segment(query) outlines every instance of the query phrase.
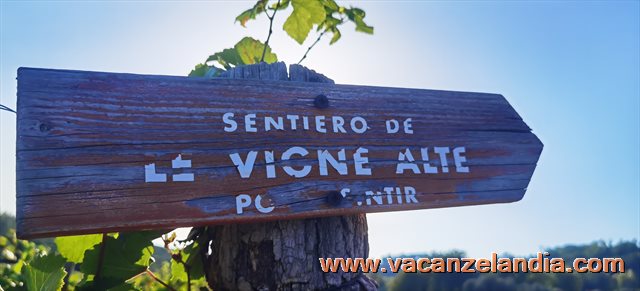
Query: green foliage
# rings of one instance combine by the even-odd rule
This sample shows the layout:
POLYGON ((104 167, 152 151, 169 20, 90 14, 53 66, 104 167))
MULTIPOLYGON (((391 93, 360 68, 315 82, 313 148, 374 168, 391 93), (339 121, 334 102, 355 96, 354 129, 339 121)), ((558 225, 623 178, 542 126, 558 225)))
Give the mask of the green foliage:
POLYGON ((228 70, 236 66, 254 64, 259 63, 264 53, 264 62, 269 63, 277 62, 277 55, 272 52, 269 46, 257 40, 250 37, 245 37, 231 48, 225 49, 208 57, 205 63, 199 64, 189 73, 189 77, 214 77, 221 69, 228 70))
POLYGON ((24 289, 24 279, 22 275, 22 270, 25 265, 30 262, 36 257, 48 254, 49 248, 42 245, 37 245, 33 242, 22 240, 17 240, 14 229, 7 229, 4 233, 0 233, 0 286, 13 288, 24 289))
POLYGON ((55 239, 58 251, 52 251, 49 247, 24 240, 18 240, 12 228, 0 237, 0 287, 13 290, 60 290, 66 282, 65 290, 189 290, 188 285, 196 290, 207 290, 208 286, 204 275, 202 261, 202 245, 207 245, 203 229, 196 229, 187 241, 179 243, 175 241, 175 234, 164 236, 165 248, 154 247, 150 241, 160 236, 161 232, 141 232, 101 235, 92 235, 61 237, 55 239))
POLYGON ((293 11, 284 23, 283 28, 287 33, 291 37, 300 44, 303 44, 314 24, 315 26, 323 22, 326 16, 324 7, 320 1, 296 0, 292 0, 293 11))
POLYGON ((257 15, 261 14, 261 13, 265 12, 267 3, 268 3, 268 0, 259 0, 253 7, 243 12, 238 16, 236 17, 236 21, 240 22, 240 23, 243 27, 247 27, 246 26, 247 21, 251 19, 255 19, 257 15))
POLYGON ((63 280, 67 273, 64 269, 65 259, 58 255, 48 254, 50 255, 39 256, 27 263, 22 267, 21 274, 24 279, 25 285, 29 291, 40 290, 61 290, 63 286, 64 282, 63 280))
POLYGON ((204 273, 203 264, 200 256, 201 246, 200 242, 193 242, 175 255, 171 265, 171 280, 176 281, 187 282, 191 278, 197 279, 198 278, 204 278, 204 273))
POLYGON ((205 77, 211 69, 211 67, 205 64, 197 64, 193 70, 187 75, 190 77, 205 77))
POLYGON ((231 69, 237 66, 255 64, 260 62, 273 63, 278 61, 277 55, 272 52, 269 41, 272 31, 273 20, 277 11, 285 10, 291 5, 291 12, 283 24, 283 30, 299 44, 303 44, 315 25, 318 36, 315 42, 310 46, 300 62, 305 59, 308 53, 321 38, 327 33, 331 33, 330 46, 338 41, 342 35, 339 27, 348 21, 354 23, 356 31, 373 34, 373 27, 366 24, 364 20, 366 15, 364 10, 354 7, 347 8, 340 6, 333 0, 280 0, 276 1, 258 0, 253 6, 238 15, 234 20, 245 28, 249 21, 255 19, 262 14, 266 14, 270 21, 268 37, 264 43, 251 37, 244 37, 232 48, 228 48, 210 55, 204 62, 196 65, 189 74, 190 77, 214 77, 219 75, 222 71, 231 69))
MULTIPOLYGON (((176 242, 179 246, 173 249, 170 269, 171 275, 171 282, 178 285, 188 283, 199 285, 206 285, 206 281, 202 257, 208 242, 207 238, 204 234, 207 228, 193 228, 185 241, 180 242, 176 242)), ((176 236, 169 236, 163 240, 165 240, 165 245, 174 242, 176 236)))
MULTIPOLYGON (((215 61, 225 69, 229 69, 233 66, 253 64, 260 62, 263 52, 265 49, 265 44, 257 40, 250 37, 245 37, 230 49, 226 49, 221 52, 216 53, 210 56, 206 61, 207 63, 215 61)), ((271 52, 271 48, 267 46, 264 59, 265 63, 272 63, 277 61, 277 55, 271 52)))
MULTIPOLYGON (((154 264, 159 266, 153 274, 164 282, 169 284, 170 288, 167 287, 161 284, 152 277, 148 275, 142 276, 138 276, 128 281, 128 283, 132 285, 135 290, 159 290, 163 291, 178 290, 186 290, 188 289, 186 284, 179 283, 175 282, 170 282, 169 279, 171 275, 170 270, 170 261, 161 261, 154 264)), ((195 287, 196 289, 201 287, 205 287, 207 285, 196 285, 192 284, 192 288, 195 287)))
POLYGON ((55 238, 55 243, 59 252, 68 262, 75 263, 81 263, 83 260, 85 251, 89 250, 102 241, 102 235, 98 234, 92 235, 70 236, 61 237, 55 238))
POLYGON ((345 17, 356 25, 356 31, 357 31, 369 34, 373 34, 373 27, 366 24, 364 21, 366 14, 362 9, 353 7, 349 8, 341 7, 333 0, 324 0, 323 3, 326 14, 325 19, 317 28, 317 31, 322 31, 323 34, 331 31, 333 35, 330 41, 330 45, 338 41, 341 37, 341 33, 338 27, 346 22, 345 17))
POLYGON ((215 61, 225 69, 229 69, 233 66, 243 65, 243 61, 241 58, 237 48, 238 44, 236 44, 233 48, 229 48, 222 51, 209 56, 206 62, 211 62, 215 61))
POLYGON ((364 32, 365 33, 369 34, 373 34, 373 27, 369 26, 364 22, 364 18, 366 15, 365 11, 361 9, 357 8, 354 8, 346 10, 346 13, 349 19, 350 20, 354 22, 356 26, 356 31, 364 32))
POLYGON ((109 288, 118 286, 122 284, 130 278, 145 271, 151 262, 151 258, 154 251, 151 240, 161 235, 154 232, 136 232, 134 233, 121 233, 117 238, 110 236, 105 236, 101 243, 87 250, 84 255, 84 260, 81 266, 81 271, 87 275, 94 275, 93 280, 86 281, 85 285, 97 284, 104 288, 109 288))
POLYGON ((337 42, 341 37, 339 26, 345 23, 347 20, 355 24, 356 31, 369 34, 373 34, 374 28, 368 25, 364 20, 366 14, 364 10, 356 7, 352 7, 348 8, 340 6, 333 0, 290 0, 277 2, 268 6, 268 1, 261 0, 256 2, 253 8, 247 10, 240 14, 236 19, 245 28, 248 21, 254 19, 261 13, 265 13, 269 10, 282 10, 288 7, 290 2, 293 8, 291 13, 287 18, 283 26, 283 30, 292 38, 300 44, 304 43, 314 25, 317 31, 323 34, 329 32, 333 33, 330 44, 337 42))

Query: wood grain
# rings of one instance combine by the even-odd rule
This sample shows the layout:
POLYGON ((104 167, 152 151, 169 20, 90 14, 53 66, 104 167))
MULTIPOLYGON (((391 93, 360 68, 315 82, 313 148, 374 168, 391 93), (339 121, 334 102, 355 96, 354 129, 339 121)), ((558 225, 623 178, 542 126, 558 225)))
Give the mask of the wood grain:
MULTIPOLYGON (((259 80, 210 79, 22 68, 18 72, 17 171, 17 227, 20 238, 226 223, 235 223, 362 213, 510 202, 521 199, 531 178, 543 146, 503 96, 494 94, 310 83, 287 80, 286 73, 280 81, 259 80), (396 173, 399 152, 409 148, 419 163, 420 147, 463 147, 469 173, 458 173, 449 159, 449 173, 428 174, 396 173), (261 116, 341 116, 347 121, 358 115, 366 120, 370 129, 363 133, 320 133, 313 130, 263 130, 261 116), (159 172, 172 174, 171 162, 179 153, 192 160, 192 168, 183 171, 195 174, 195 182, 146 183, 144 166, 154 162, 159 172), (418 203, 366 205, 365 191, 382 191, 383 187, 401 187, 414 186, 418 203), (331 168, 328 176, 319 175, 316 150, 327 150, 335 155, 341 148, 347 152, 348 175, 340 175, 331 168), (252 206, 239 216, 236 212, 237 194, 262 195, 276 208, 265 215, 252 206), (260 151, 250 179, 241 178, 228 155, 238 152, 243 159, 250 150, 260 151), (359 147, 367 147, 371 176, 354 175, 351 155, 359 147), (385 120, 412 118, 413 134, 385 132, 385 120), (292 146, 300 146, 311 152, 307 157, 280 161, 279 155, 292 146), (275 151, 277 178, 267 179, 263 151, 275 151), (311 164, 313 170, 304 178, 290 177, 282 170, 282 166, 300 167, 311 164), (350 188, 352 193, 336 205, 327 204, 327 192, 350 188), (233 111, 240 126, 236 132, 225 132, 222 114, 233 111), (258 132, 245 132, 241 115, 257 114, 258 132), (320 94, 328 96, 329 108, 320 109, 313 106, 313 99, 320 94)), ((437 167, 437 157, 432 151, 429 160, 437 167)))

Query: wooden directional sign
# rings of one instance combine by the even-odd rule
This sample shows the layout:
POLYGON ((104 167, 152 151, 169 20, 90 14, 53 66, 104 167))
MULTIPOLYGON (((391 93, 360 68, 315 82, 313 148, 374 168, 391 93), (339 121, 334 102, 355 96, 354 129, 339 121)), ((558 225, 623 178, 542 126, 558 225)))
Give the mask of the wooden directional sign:
POLYGON ((257 221, 510 202, 520 200, 525 193, 543 146, 502 95, 492 94, 276 81, 212 79, 21 68, 18 72, 17 171, 17 225, 19 236, 26 238, 59 235, 257 221))

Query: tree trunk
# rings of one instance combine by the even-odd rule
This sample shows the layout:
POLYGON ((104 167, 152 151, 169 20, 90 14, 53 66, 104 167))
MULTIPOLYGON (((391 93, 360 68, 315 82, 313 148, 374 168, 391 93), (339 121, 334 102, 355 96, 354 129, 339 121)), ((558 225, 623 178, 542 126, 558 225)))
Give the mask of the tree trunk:
MULTIPOLYGON (((208 284, 215 290, 377 290, 376 282, 360 273, 325 273, 320 270, 319 258, 354 257, 365 258, 369 255, 366 214, 358 215, 269 222, 265 223, 221 225, 208 227, 211 252, 206 258, 205 267, 208 284)), ((287 76, 286 64, 282 63, 262 64, 238 67, 224 73, 222 77, 228 78, 333 83, 331 79, 299 65, 291 65, 287 76)))

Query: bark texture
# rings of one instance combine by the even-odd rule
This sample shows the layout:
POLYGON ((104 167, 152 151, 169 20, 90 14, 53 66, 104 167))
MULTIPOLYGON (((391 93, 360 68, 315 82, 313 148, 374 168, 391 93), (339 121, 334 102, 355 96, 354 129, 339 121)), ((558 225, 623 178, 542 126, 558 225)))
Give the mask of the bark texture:
MULTIPOLYGON (((360 273, 325 273, 320 270, 319 258, 354 257, 366 258, 369 253, 366 214, 357 215, 295 220, 290 220, 251 224, 237 224, 213 226, 208 227, 207 234, 210 241, 210 252, 205 261, 208 283, 215 290, 376 290, 377 286, 374 281, 360 273)), ((334 83, 331 79, 299 65, 290 65, 288 75, 285 63, 262 64, 239 67, 226 72, 221 76, 227 78, 334 83)))

